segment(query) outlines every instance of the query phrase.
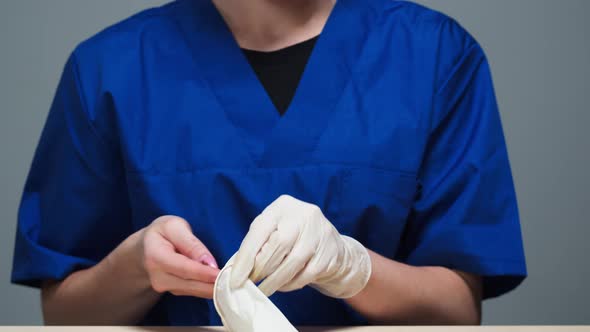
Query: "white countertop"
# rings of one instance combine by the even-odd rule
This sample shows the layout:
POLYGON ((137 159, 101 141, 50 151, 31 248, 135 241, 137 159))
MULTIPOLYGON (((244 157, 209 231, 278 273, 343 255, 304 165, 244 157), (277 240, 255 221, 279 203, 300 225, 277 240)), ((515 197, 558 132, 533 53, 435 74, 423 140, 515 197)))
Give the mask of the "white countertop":
MULTIPOLYGON (((449 326, 433 327, 382 326, 371 326, 367 327, 351 327, 347 328, 337 327, 333 328, 329 327, 302 327, 297 329, 301 332, 451 332, 477 332, 481 331, 488 332, 590 332, 590 326, 498 326, 464 327, 449 326)), ((9 327, 0 327, 0 332, 221 332, 226 331, 220 327, 9 327)))

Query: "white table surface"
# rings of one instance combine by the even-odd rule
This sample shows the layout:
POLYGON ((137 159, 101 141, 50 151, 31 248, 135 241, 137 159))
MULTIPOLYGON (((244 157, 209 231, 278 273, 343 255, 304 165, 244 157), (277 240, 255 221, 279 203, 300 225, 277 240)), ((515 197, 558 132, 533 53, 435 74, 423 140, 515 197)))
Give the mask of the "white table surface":
MULTIPOLYGON (((493 326, 471 327, 458 327, 454 326, 434 327, 378 326, 373 326, 369 327, 332 328, 328 327, 302 327, 297 329, 301 332, 451 332, 539 332, 590 332, 590 326, 493 326)), ((141 327, 9 327, 0 327, 0 332, 224 332, 225 330, 220 327, 149 327, 145 328, 141 327)))

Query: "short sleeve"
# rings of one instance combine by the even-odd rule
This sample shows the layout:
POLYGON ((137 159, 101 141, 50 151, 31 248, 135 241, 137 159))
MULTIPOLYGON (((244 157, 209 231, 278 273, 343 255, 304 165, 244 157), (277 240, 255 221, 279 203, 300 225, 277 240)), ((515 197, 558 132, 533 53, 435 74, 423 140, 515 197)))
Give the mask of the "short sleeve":
MULTIPOLYGON (((30 286, 39 287, 44 280, 62 280, 74 271, 92 266, 102 259, 131 233, 129 206, 119 154, 110 140, 100 136, 94 124, 98 106, 107 108, 108 102, 95 102, 91 105, 86 105, 81 86, 76 57, 72 55, 67 62, 41 136, 24 189, 19 209, 12 275, 12 282, 30 286)), ((91 100, 98 101, 98 97, 91 100)))
POLYGON ((483 276, 484 298, 495 297, 511 290, 521 283, 526 275, 526 270, 517 203, 506 146, 497 105, 489 66, 482 48, 459 26, 452 22, 447 27, 449 38, 441 42, 448 47, 439 53, 441 66, 448 61, 449 67, 446 75, 441 78, 434 100, 428 139, 419 173, 420 190, 409 217, 407 228, 401 243, 400 260, 416 266, 442 266, 483 276), (451 50, 456 44, 460 52, 451 50))

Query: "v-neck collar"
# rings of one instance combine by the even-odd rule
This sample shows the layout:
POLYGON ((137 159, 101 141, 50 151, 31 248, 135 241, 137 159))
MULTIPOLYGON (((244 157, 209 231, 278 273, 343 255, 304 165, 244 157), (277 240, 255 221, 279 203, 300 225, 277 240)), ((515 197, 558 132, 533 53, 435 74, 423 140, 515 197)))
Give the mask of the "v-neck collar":
POLYGON ((233 126, 241 136, 254 163, 261 167, 284 167, 304 164, 309 157, 328 122, 331 113, 350 79, 352 69, 364 45, 364 41, 367 37, 367 13, 369 5, 359 0, 341 0, 337 1, 309 59, 293 98, 285 114, 281 117, 253 70, 221 15, 211 1, 198 1, 186 0, 192 3, 192 15, 183 16, 187 21, 181 22, 198 69, 216 97, 220 106, 233 126))
POLYGON ((244 48, 240 48, 251 64, 261 65, 267 67, 278 67, 286 65, 285 61, 289 61, 295 59, 305 59, 305 64, 319 37, 319 35, 295 44, 273 51, 261 51, 244 48))
POLYGON ((245 49, 242 48, 242 51, 276 108, 281 115, 284 115, 295 93, 301 77, 317 40, 318 36, 276 51, 267 52, 245 49))

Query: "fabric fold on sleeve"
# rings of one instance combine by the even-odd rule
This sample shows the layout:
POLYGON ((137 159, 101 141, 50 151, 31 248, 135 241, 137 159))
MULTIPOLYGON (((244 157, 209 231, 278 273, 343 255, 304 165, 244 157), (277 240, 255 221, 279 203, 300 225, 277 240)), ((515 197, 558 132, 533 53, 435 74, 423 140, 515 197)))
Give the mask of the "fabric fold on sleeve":
POLYGON ((456 60, 448 70, 437 91, 432 112, 430 134, 419 174, 420 194, 413 207, 399 253, 399 259, 409 264, 421 266, 442 266, 483 276, 484 298, 498 296, 515 288, 527 276, 516 197, 508 155, 488 62, 482 49, 457 23, 447 25, 449 37, 440 43, 446 47, 440 53, 456 60), (452 54, 451 48, 461 50, 461 54, 452 54))
MULTIPOLYGON (((62 280, 74 271, 92 266, 101 260, 132 232, 129 204, 120 154, 100 136, 95 124, 95 118, 114 110, 100 109, 94 104, 86 104, 86 100, 98 100, 101 96, 90 98, 82 95, 80 84, 93 85, 96 80, 81 75, 76 57, 73 53, 66 64, 30 168, 19 209, 12 275, 12 283, 40 287, 44 280, 62 280)), ((88 90, 100 91, 99 87, 95 86, 88 90)))

